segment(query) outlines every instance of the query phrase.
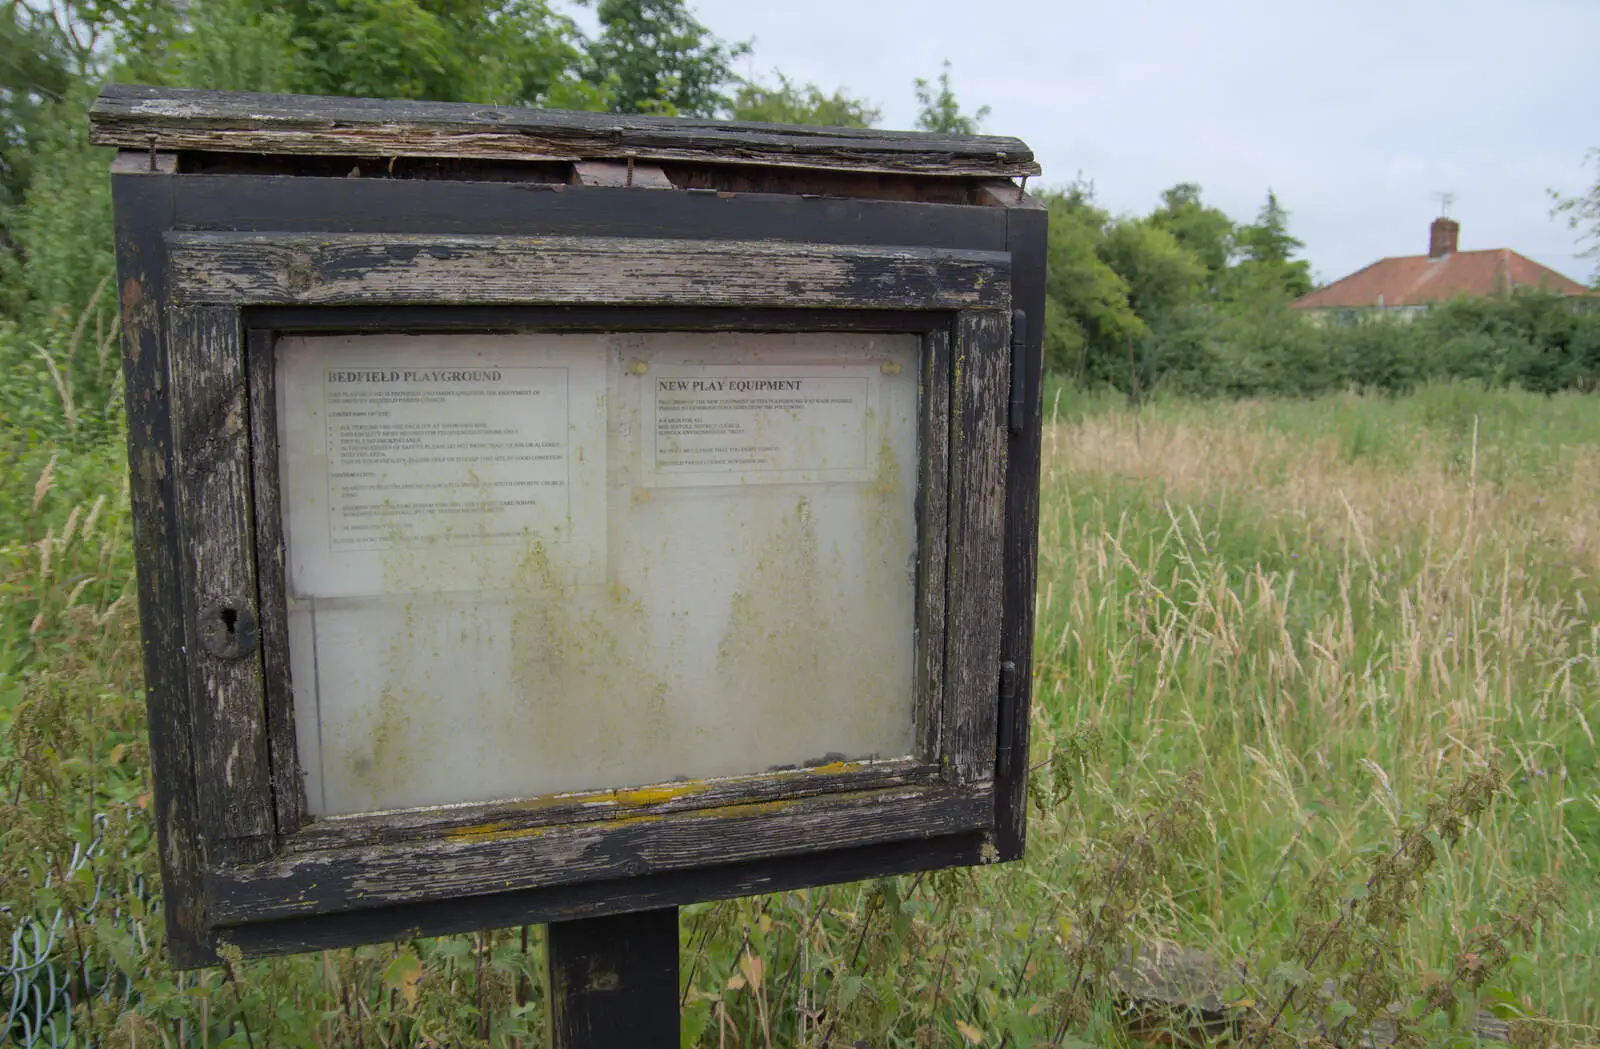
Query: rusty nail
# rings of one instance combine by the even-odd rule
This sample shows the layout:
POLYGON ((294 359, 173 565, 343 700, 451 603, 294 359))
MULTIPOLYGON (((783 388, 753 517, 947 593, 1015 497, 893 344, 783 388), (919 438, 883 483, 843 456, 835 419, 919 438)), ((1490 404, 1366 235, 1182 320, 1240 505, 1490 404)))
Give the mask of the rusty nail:
POLYGON ((150 134, 148 137, 148 159, 150 172, 157 172, 157 167, 156 147, 157 141, 157 134, 150 134))
POLYGON ((626 183, 625 184, 627 188, 631 188, 634 183, 634 175, 635 161, 633 155, 630 154, 627 158, 626 183))
POLYGON ((1021 179, 1017 200, 1018 205, 1022 203, 1026 195, 1026 188, 1029 176, 1025 173, 1021 179))

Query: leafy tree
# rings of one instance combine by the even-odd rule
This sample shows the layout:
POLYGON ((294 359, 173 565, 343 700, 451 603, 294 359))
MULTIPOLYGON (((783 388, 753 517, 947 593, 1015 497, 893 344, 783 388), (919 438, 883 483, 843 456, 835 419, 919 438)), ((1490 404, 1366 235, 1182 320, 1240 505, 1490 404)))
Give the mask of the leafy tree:
POLYGON ((97 85, 114 62, 133 80, 148 72, 145 57, 161 52, 153 39, 177 24, 170 0, 11 0, 0 5, 0 212, 18 203, 30 179, 50 107, 67 99, 79 84, 97 85))
MULTIPOLYGON (((105 151, 92 149, 87 142, 86 109, 97 86, 114 64, 125 69, 155 50, 149 42, 156 27, 171 25, 171 10, 162 0, 58 0, 36 3, 13 0, 0 15, 0 317, 50 323, 62 317, 76 317, 110 267, 110 223, 105 151)), ((100 296, 102 314, 111 308, 108 296, 100 296)))
POLYGON ((274 7, 270 10, 258 0, 201 0, 190 9, 189 29, 174 42, 163 78, 178 85, 224 90, 275 92, 311 92, 324 72, 307 59, 293 15, 274 7))
POLYGON ((1149 329, 1129 304, 1129 282, 1106 263, 1097 250, 1105 236, 1110 217, 1094 204, 1092 187, 1080 181, 1064 191, 1041 193, 1040 200, 1049 210, 1044 341, 1047 368, 1055 372, 1071 375, 1088 385, 1111 382, 1127 375, 1124 356, 1119 358, 1116 351, 1131 338, 1143 338, 1149 329))
POLYGON ((861 100, 849 97, 841 89, 827 95, 815 83, 798 84, 781 73, 774 73, 778 82, 775 87, 751 80, 741 81, 736 90, 729 112, 732 119, 821 126, 866 128, 871 126, 882 116, 878 109, 861 100))
MULTIPOLYGON (((16 205, 5 212, 6 237, 11 250, 0 254, 0 315, 31 322, 74 322, 102 279, 113 270, 109 184, 106 172, 109 153, 89 147, 85 112, 94 92, 81 81, 62 100, 45 103, 27 140, 32 177, 16 205)), ((98 305, 108 313, 113 305, 112 297, 102 294, 98 305)))
POLYGON ((989 105, 982 106, 973 114, 963 113, 951 86, 951 63, 946 59, 937 80, 937 91, 927 79, 918 78, 913 84, 919 107, 915 127, 925 131, 970 135, 977 133, 981 124, 991 112, 989 105))
POLYGON ((1128 283, 1130 306, 1148 322, 1196 301, 1208 271, 1200 258, 1180 243, 1174 234, 1149 219, 1125 218, 1111 224, 1098 249, 1099 256, 1128 283))
POLYGON ((1208 270, 1208 286, 1214 295, 1219 289, 1222 279, 1234 257, 1235 247, 1235 224, 1229 216, 1219 209, 1204 204, 1201 198, 1202 188, 1198 183, 1184 182, 1163 191, 1161 204, 1150 217, 1152 223, 1172 234, 1179 244, 1195 255, 1208 270))
POLYGON ((1133 369, 1137 369, 1140 387, 1150 390, 1181 357, 1184 370, 1205 370, 1189 360, 1199 348, 1194 339, 1204 327, 1204 318, 1192 313, 1201 303, 1208 269, 1194 253, 1181 245, 1173 234, 1150 219, 1125 217, 1109 225, 1097 253, 1127 284, 1129 306, 1144 324, 1145 332, 1126 331, 1120 345, 1101 346, 1101 354, 1117 386, 1131 386, 1133 369))
MULTIPOLYGON (((1332 356, 1330 330, 1318 328, 1290 307, 1288 298, 1279 292, 1267 293, 1251 287, 1244 301, 1236 297, 1225 309, 1213 309, 1206 384, 1196 392, 1234 396, 1308 396, 1337 388, 1349 379, 1351 372, 1332 356)), ((1347 329, 1339 329, 1346 352, 1352 342, 1347 329)))
POLYGON ((317 93, 378 97, 462 99, 472 72, 460 61, 466 57, 455 50, 451 21, 445 13, 430 9, 425 0, 345 0, 333 4, 315 0, 291 0, 282 7, 292 18, 310 69, 311 88, 317 93))
POLYGON ((589 80, 605 94, 606 108, 614 112, 658 113, 710 117, 728 108, 731 101, 723 90, 736 79, 732 71, 733 60, 749 52, 748 43, 725 43, 693 17, 683 0, 598 0, 597 13, 602 29, 599 37, 588 48, 589 80))
POLYGON ((0 210, 18 203, 31 175, 43 108, 65 97, 73 81, 75 63, 65 34, 57 23, 18 3, 0 12, 0 210))
POLYGON ((1243 257, 1238 268, 1241 282, 1277 289, 1292 299, 1311 292, 1313 285, 1309 270, 1309 261, 1291 258, 1305 245, 1288 232, 1289 213, 1281 205, 1271 189, 1254 225, 1241 226, 1237 232, 1237 242, 1243 257))
MULTIPOLYGON (((250 47, 252 25, 276 33, 274 18, 287 17, 292 25, 293 43, 303 70, 294 76, 312 93, 598 108, 602 94, 576 74, 582 60, 582 37, 572 20, 553 11, 545 0, 289 0, 281 4, 260 0, 204 0, 200 8, 213 7, 221 21, 234 27, 239 45, 250 47)), ((213 45, 196 31, 188 39, 201 51, 213 45)))
POLYGON ((1565 218, 1570 228, 1579 231, 1580 240, 1593 241, 1591 245, 1583 254, 1598 261, 1592 280, 1594 286, 1600 290, 1600 149, 1594 149, 1588 159, 1595 164, 1597 172, 1595 184, 1585 192, 1577 196, 1565 197, 1551 190, 1555 204, 1554 213, 1565 218))

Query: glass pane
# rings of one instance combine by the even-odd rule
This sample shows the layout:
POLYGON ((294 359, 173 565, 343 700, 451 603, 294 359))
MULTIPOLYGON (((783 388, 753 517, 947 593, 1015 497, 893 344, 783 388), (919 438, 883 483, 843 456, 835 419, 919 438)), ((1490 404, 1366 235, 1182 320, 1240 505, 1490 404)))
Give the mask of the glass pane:
POLYGON ((277 344, 280 445, 296 725, 311 814, 338 814, 699 779, 851 758, 908 756, 913 750, 918 363, 916 335, 626 333, 282 337, 277 344))

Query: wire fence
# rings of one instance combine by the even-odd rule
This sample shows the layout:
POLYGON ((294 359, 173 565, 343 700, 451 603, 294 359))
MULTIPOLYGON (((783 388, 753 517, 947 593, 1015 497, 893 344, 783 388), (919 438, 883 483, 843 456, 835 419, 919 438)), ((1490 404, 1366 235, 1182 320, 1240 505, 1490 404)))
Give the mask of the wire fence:
MULTIPOLYGON (((112 922, 140 948, 135 957, 149 957, 147 925, 159 907, 140 874, 129 872, 126 864, 109 865, 123 874, 120 879, 106 872, 106 816, 96 816, 94 837, 86 844, 78 843, 60 875, 65 880, 92 879, 91 899, 80 909, 55 908, 36 914, 20 914, 0 909, 0 920, 11 927, 8 955, 0 959, 0 1007, 7 1010, 0 1022, 0 1045, 29 1049, 63 1049, 83 1043, 73 1036, 73 1007, 83 1002, 112 1003, 121 1011, 137 1004, 134 977, 117 965, 96 963, 73 943, 94 938, 90 927, 112 922)), ((55 873, 47 875, 42 887, 48 891, 54 883, 55 873)), ((124 845, 117 858, 126 861, 129 853, 124 845)))

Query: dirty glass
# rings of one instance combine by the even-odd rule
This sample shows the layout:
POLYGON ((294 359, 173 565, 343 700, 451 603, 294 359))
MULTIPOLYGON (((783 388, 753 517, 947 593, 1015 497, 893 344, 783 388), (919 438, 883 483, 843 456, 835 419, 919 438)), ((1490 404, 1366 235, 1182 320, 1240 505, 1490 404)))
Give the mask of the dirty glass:
POLYGON ((919 344, 917 336, 852 333, 746 334, 675 333, 283 336, 275 346, 294 718, 310 813, 328 815, 654 784, 913 752, 919 344))

